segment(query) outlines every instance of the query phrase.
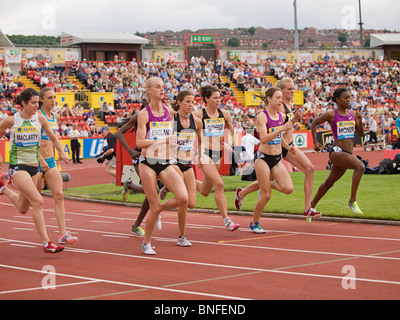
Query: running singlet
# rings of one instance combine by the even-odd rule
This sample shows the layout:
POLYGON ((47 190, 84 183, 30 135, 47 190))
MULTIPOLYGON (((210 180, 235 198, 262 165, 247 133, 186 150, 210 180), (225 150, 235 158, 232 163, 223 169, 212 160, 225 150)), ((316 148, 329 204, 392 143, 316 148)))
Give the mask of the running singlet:
POLYGON ((203 123, 204 135, 208 137, 219 137, 224 135, 225 123, 225 119, 223 114, 221 110, 219 108, 218 111, 218 118, 210 118, 207 113, 205 109, 203 109, 203 123))
POLYGON ((350 112, 349 111, 347 116, 343 116, 338 113, 336 109, 335 111, 335 115, 334 120, 331 126, 333 135, 335 140, 348 139, 354 139, 355 125, 355 119, 352 113, 350 112))
POLYGON ((14 124, 10 131, 10 164, 13 165, 33 165, 38 163, 39 153, 38 151, 41 139, 41 125, 38 119, 38 115, 36 114, 30 119, 26 120, 21 118, 20 113, 16 113, 14 116, 14 124))
POLYGON ((154 116, 151 110, 149 105, 145 107, 149 116, 149 120, 146 126, 147 133, 146 134, 146 138, 150 140, 158 140, 166 138, 173 134, 173 129, 171 123, 171 117, 168 111, 165 106, 163 106, 164 110, 164 115, 160 117, 154 116))
POLYGON ((194 148, 194 144, 196 137, 196 126, 193 115, 191 113, 190 116, 190 123, 189 128, 183 128, 182 123, 181 125, 179 114, 175 114, 174 118, 175 122, 174 120, 175 125, 174 132, 177 137, 178 151, 192 151, 194 148))
MULTIPOLYGON (((55 113, 52 113, 53 117, 53 119, 49 119, 45 113, 44 113, 42 109, 40 109, 41 113, 45 116, 47 120, 50 125, 51 129, 55 135, 57 134, 58 130, 58 125, 57 120, 54 114, 55 113)), ((41 139, 44 140, 49 141, 50 139, 44 131, 42 127, 41 132, 41 139)))
MULTIPOLYGON (((266 125, 267 129, 267 133, 272 133, 279 128, 284 125, 283 118, 281 112, 278 112, 279 118, 278 120, 274 120, 271 118, 266 110, 262 111, 264 112, 267 118, 267 123, 266 125)), ((268 145, 276 145, 281 144, 284 131, 281 131, 274 139, 269 142, 268 141, 268 145)))
POLYGON ((284 109, 285 109, 286 119, 284 123, 285 123, 293 119, 294 117, 294 113, 286 106, 287 105, 283 103, 284 109))

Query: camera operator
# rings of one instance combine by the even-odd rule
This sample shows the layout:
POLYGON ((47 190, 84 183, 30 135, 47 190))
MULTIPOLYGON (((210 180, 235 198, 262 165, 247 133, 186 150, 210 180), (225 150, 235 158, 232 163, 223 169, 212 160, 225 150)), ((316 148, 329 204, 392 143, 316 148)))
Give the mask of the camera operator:
POLYGON ((101 158, 97 160, 100 163, 104 163, 102 162, 107 161, 106 163, 106 167, 105 172, 109 174, 115 178, 116 174, 116 154, 114 149, 117 140, 116 135, 112 134, 107 126, 103 126, 99 132, 106 139, 108 146, 106 151, 102 154, 101 158))

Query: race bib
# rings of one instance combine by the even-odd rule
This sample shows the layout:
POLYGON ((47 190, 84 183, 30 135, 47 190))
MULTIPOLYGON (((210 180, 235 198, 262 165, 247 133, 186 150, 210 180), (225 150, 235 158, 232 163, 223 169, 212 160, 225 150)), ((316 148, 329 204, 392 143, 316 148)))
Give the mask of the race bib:
POLYGON ((180 151, 192 151, 194 147, 194 142, 196 137, 196 133, 194 132, 178 132, 176 133, 177 137, 177 142, 179 152, 180 151))
POLYGON ((355 121, 339 121, 341 122, 337 122, 337 135, 338 139, 354 139, 355 123, 355 121))
POLYGON ((17 147, 30 147, 38 145, 40 141, 40 131, 38 127, 29 126, 25 126, 23 127, 16 127, 15 129, 14 142, 17 147))
MULTIPOLYGON (((272 141, 268 142, 268 145, 276 145, 281 144, 282 140, 282 137, 285 131, 283 131, 279 133, 272 141)), ((274 132, 283 126, 277 126, 279 127, 275 127, 269 128, 269 133, 273 133, 274 132)))
POLYGON ((172 135, 173 134, 173 130, 171 124, 171 122, 167 121, 169 122, 150 122, 149 125, 148 139, 151 140, 157 140, 166 138, 172 135))
POLYGON ((209 119, 204 119, 204 135, 209 137, 224 136, 225 120, 224 118, 211 118, 209 119))

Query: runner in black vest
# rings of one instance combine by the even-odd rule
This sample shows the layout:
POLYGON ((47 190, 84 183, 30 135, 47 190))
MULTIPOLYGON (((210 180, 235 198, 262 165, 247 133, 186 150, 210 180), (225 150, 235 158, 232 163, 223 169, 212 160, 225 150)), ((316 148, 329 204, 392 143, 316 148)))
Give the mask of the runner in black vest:
POLYGON ((197 190, 205 197, 209 195, 214 186, 215 192, 215 200, 218 208, 224 220, 226 230, 230 231, 234 231, 239 228, 239 224, 234 223, 228 216, 227 211, 227 204, 224 189, 224 184, 218 172, 221 164, 221 160, 224 148, 228 152, 232 152, 232 146, 224 142, 225 125, 229 129, 234 143, 234 129, 229 111, 220 109, 221 99, 220 91, 215 87, 209 85, 200 88, 200 94, 207 106, 202 110, 198 110, 193 114, 202 119, 203 135, 204 155, 200 160, 200 167, 204 174, 204 178, 203 182, 197 181, 197 190))

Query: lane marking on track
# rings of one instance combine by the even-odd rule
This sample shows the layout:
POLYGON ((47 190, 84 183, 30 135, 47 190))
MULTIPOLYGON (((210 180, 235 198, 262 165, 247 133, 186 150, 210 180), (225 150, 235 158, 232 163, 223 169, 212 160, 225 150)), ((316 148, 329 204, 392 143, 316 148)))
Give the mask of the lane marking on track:
MULTIPOLYGON (((210 263, 177 260, 144 256, 130 255, 118 253, 105 252, 93 250, 87 250, 92 253, 132 258, 137 259, 143 259, 157 261, 176 263, 201 266, 222 268, 235 270, 261 272, 276 274, 315 278, 330 279, 343 280, 343 276, 298 272, 289 271, 273 269, 267 269, 251 267, 239 266, 225 265, 210 263)), ((98 280, 107 283, 120 284, 150 289, 162 290, 166 288, 134 284, 120 282, 101 279, 97 279, 79 276, 67 275, 61 273, 56 275, 88 280, 98 280)), ((400 285, 399 281, 384 280, 380 279, 357 278, 357 282, 362 282, 395 285, 400 285)), ((40 272, 35 270, 11 266, 0 264, 0 267, 22 270, 40 272)), ((208 296, 208 294, 202 293, 196 293, 192 291, 172 290, 174 292, 188 293, 208 296)), ((244 298, 230 297, 228 299, 242 299, 244 298)), ((216 295, 219 298, 223 297, 227 298, 226 296, 216 295)))
MULTIPOLYGON (((45 288, 41 287, 33 287, 35 288, 30 288, 13 290, 0 292, 0 294, 8 294, 24 292, 30 291, 41 290, 45 290, 45 288)), ((102 282, 100 281, 95 280, 91 280, 89 281, 72 283, 68 284, 56 285, 55 284, 54 289, 65 287, 79 285, 95 283, 102 282)))
POLYGON ((10 246, 24 247, 27 248, 36 248, 36 246, 29 245, 23 244, 13 243, 9 243, 10 246))
MULTIPOLYGON (((54 275, 57 276, 78 279, 89 281, 101 282, 109 284, 136 287, 144 289, 150 289, 154 290, 170 292, 194 295, 212 298, 224 299, 239 300, 247 300, 249 299, 239 297, 235 297, 226 295, 220 295, 208 293, 199 292, 186 290, 182 290, 153 286, 144 285, 125 282, 115 281, 104 279, 95 278, 79 276, 75 275, 60 273, 55 272, 54 275)), ((6 268, 16 270, 32 272, 38 273, 42 273, 42 271, 33 269, 14 266, 8 265, 0 264, 0 268, 6 268)))
POLYGON ((127 236, 113 235, 102 235, 103 237, 118 238, 129 239, 129 237, 127 236))
POLYGON ((256 237, 243 239, 229 240, 222 240, 217 242, 220 243, 229 243, 245 241, 250 241, 264 239, 275 238, 280 237, 284 237, 298 235, 300 234, 296 233, 292 233, 290 234, 275 235, 260 237, 256 237))
MULTIPOLYGON (((389 241, 399 241, 400 243, 400 238, 387 238, 375 237, 361 236, 351 235, 329 234, 317 233, 305 232, 301 232, 286 230, 282 230, 268 229, 269 232, 291 233, 295 233, 301 235, 319 236, 330 237, 346 238, 357 239, 378 240, 389 241)), ((70 215, 85 216, 95 218, 109 219, 116 220, 124 221, 126 220, 131 221, 131 218, 116 217, 96 215, 87 214, 72 212, 66 212, 66 214, 70 215)), ((198 226, 203 226, 209 228, 225 229, 225 226, 213 225, 207 225, 195 224, 198 226)), ((163 223, 172 224, 178 225, 178 222, 173 222, 163 221, 163 223)), ((251 231, 242 228, 236 231, 249 232, 251 231)), ((8 205, 13 207, 13 205, 5 203, 0 202, 0 204, 8 205)), ((19 217, 31 218, 33 217, 21 216, 14 216, 19 217)), ((3 220, 8 221, 17 222, 12 220, 3 220)))
POLYGON ((13 227, 12 229, 16 230, 25 231, 35 231, 35 229, 27 228, 23 228, 13 227))
POLYGON ((93 223, 99 223, 108 224, 112 224, 115 222, 109 221, 90 221, 93 223))
MULTIPOLYGON (((258 246, 240 244, 230 243, 223 243, 202 241, 191 239, 189 240, 194 243, 209 245, 213 245, 237 247, 253 249, 271 250, 273 251, 292 252, 306 254, 312 254, 329 255, 349 257, 361 257, 369 259, 397 260, 400 260, 400 258, 392 257, 382 257, 370 255, 366 255, 351 253, 330 252, 324 251, 316 251, 299 249, 258 246)), ((76 231, 84 232, 115 235, 126 236, 130 238, 141 238, 136 235, 123 233, 111 232, 103 230, 97 230, 74 228, 69 228, 74 234, 79 232, 76 231)), ((33 223, 3 219, 0 219, 0 221, 4 221, 28 225, 34 225, 33 223)), ((378 240, 391 240, 396 241, 400 239, 375 238, 371 239, 378 240)), ((160 237, 154 236, 153 238, 154 240, 163 239, 167 239, 164 237, 160 237)), ((50 226, 46 225, 46 227, 51 228, 58 228, 58 226, 50 226)), ((170 238, 171 240, 176 241, 176 238, 170 238)), ((302 235, 303 233, 299 232, 296 234, 302 235)), ((313 234, 305 233, 311 235, 320 235, 318 234, 313 234)))
MULTIPOLYGON (((244 276, 246 276, 258 274, 262 273, 258 271, 256 272, 252 272, 233 275, 219 277, 213 278, 205 279, 190 281, 182 283, 171 284, 162 286, 160 287, 167 288, 189 285, 194 284, 208 282, 222 280, 226 279, 239 277, 244 276)), ((88 297, 77 299, 78 300, 95 299, 99 299, 107 297, 112 296, 127 294, 140 292, 144 291, 148 291, 148 289, 137 289, 139 290, 134 290, 117 292, 95 296, 88 297)))

